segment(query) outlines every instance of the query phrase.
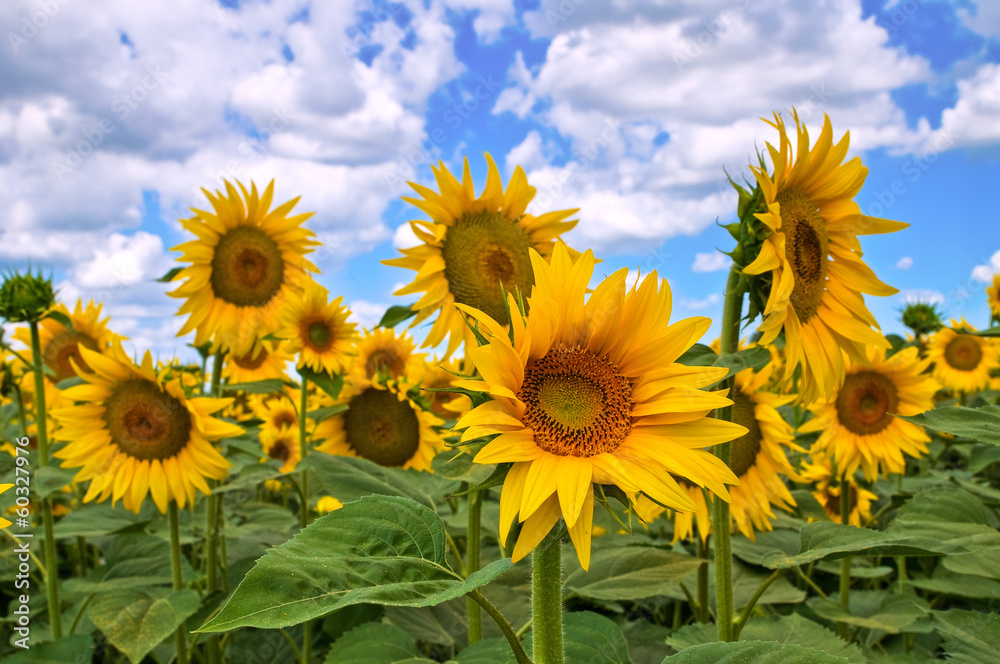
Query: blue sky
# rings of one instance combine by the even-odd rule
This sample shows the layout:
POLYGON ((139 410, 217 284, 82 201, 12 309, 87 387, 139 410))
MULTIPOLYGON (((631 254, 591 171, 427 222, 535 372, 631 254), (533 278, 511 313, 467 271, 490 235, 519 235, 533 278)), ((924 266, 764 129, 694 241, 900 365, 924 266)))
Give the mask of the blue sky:
POLYGON ((866 260, 900 295, 867 299, 886 332, 899 332, 898 311, 907 298, 935 302, 947 313, 981 326, 989 320, 982 283, 1000 269, 1000 227, 995 199, 1000 173, 1000 3, 984 0, 833 0, 822 3, 734 0, 668 2, 575 0, 420 0, 401 2, 224 1, 186 0, 153 7, 117 0, 101 0, 100 9, 66 0, 15 0, 0 7, 0 195, 0 265, 43 265, 53 271, 64 298, 100 300, 133 349, 189 357, 175 312, 178 305, 154 279, 174 265, 169 248, 186 239, 177 221, 192 206, 205 206, 199 187, 220 188, 222 177, 276 181, 277 198, 302 197, 298 210, 317 212, 309 224, 325 244, 317 259, 323 284, 350 303, 360 323, 371 326, 387 306, 410 301, 390 294, 413 273, 377 263, 415 242, 404 223, 423 214, 400 200, 409 179, 432 186, 430 163, 439 159, 456 171, 466 155, 481 191, 489 151, 507 178, 519 163, 539 190, 531 212, 579 206, 580 225, 565 239, 604 258, 599 274, 627 266, 665 275, 674 290, 675 316, 719 316, 726 264, 712 253, 732 243, 714 221, 733 221, 736 201, 723 173, 743 174, 753 152, 776 135, 758 118, 795 106, 814 132, 829 113, 837 136, 851 130, 851 154, 861 156, 871 171, 858 200, 866 213, 907 221, 912 228, 890 236, 862 238, 866 260))

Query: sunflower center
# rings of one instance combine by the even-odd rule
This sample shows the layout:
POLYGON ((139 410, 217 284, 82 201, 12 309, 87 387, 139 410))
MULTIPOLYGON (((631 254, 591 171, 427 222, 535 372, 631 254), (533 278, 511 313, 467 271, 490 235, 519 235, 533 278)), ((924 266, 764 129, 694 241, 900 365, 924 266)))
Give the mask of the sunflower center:
POLYGON ((891 379, 884 375, 873 371, 861 371, 847 376, 836 400, 836 408, 840 424, 856 435, 872 435, 884 430, 893 420, 892 413, 896 411, 899 402, 897 390, 891 379))
POLYGON ((828 268, 828 238, 825 224, 817 209, 806 195, 793 187, 778 194, 777 201, 780 205, 782 228, 786 238, 785 255, 795 279, 790 301, 802 324, 808 322, 817 312, 823 297, 828 268))
POLYGON ((290 441, 284 438, 276 439, 268 451, 268 458, 280 460, 283 464, 288 462, 292 455, 292 449, 290 441))
POLYGON ((560 345, 553 348, 544 356, 530 364, 525 370, 524 381, 517 397, 526 405, 524 421, 533 431, 536 444, 550 453, 565 456, 588 457, 615 450, 630 432, 633 402, 631 383, 609 362, 578 347, 568 347, 560 345))
POLYGON ((55 374, 57 382, 70 378, 76 375, 70 360, 75 361, 80 370, 91 372, 90 368, 83 359, 79 349, 82 346, 93 351, 98 351, 98 342, 88 335, 77 331, 63 331, 53 336, 43 350, 43 357, 46 364, 52 369, 55 374))
MULTIPOLYGON (((840 496, 839 492, 834 496, 831 491, 829 498, 826 503, 826 507, 829 512, 839 520, 842 518, 840 496)), ((849 508, 848 515, 857 507, 858 499, 858 491, 856 486, 850 483, 848 499, 849 508)), ((842 491, 842 486, 840 490, 842 491)))
POLYGON ((760 451, 763 438, 759 423, 755 416, 754 403, 750 397, 742 394, 738 394, 733 397, 732 421, 747 428, 748 432, 738 439, 731 442, 730 451, 730 467, 734 474, 741 478, 755 463, 757 456, 760 451))
POLYGON ((247 370, 255 370, 259 368, 264 364, 268 357, 268 353, 264 349, 260 349, 255 358, 253 355, 253 351, 241 356, 234 356, 233 359, 234 363, 241 368, 247 370))
POLYGON ((983 357, 982 349, 977 340, 969 335, 959 334, 952 339, 947 345, 944 353, 947 363, 954 369, 962 371, 972 371, 978 367, 983 357))
POLYGON ((370 354, 365 362, 365 367, 366 377, 371 378, 380 374, 388 374, 397 379, 403 375, 405 368, 405 363, 398 353, 388 349, 376 349, 370 354))
POLYGON ((272 418, 272 422, 276 428, 292 427, 297 425, 297 419, 294 413, 290 411, 283 410, 276 413, 272 418))
POLYGON ((129 379, 117 385, 107 401, 104 419, 114 443, 125 453, 140 460, 164 459, 173 457, 189 443, 192 426, 191 414, 183 403, 159 387, 156 383, 142 379, 129 379))
POLYGON ((527 296, 533 283, 533 274, 528 250, 533 246, 528 234, 515 223, 493 211, 462 215, 448 230, 442 245, 442 255, 445 262, 445 277, 456 302, 477 308, 501 323, 508 321, 506 305, 501 290, 512 292, 516 286, 527 296))
POLYGON ((384 466, 402 466, 417 453, 420 441, 418 416, 407 400, 401 401, 391 392, 370 387, 351 399, 348 409, 344 416, 347 442, 359 456, 384 466))
POLYGON ((279 246, 266 232, 253 226, 241 225, 230 230, 219 238, 211 264, 211 285, 216 296, 225 301, 237 306, 248 307, 263 307, 279 292, 284 280, 284 260, 279 246))
POLYGON ((333 332, 329 324, 326 321, 318 320, 312 322, 307 326, 305 335, 312 350, 319 352, 327 350, 331 345, 333 341, 333 332))

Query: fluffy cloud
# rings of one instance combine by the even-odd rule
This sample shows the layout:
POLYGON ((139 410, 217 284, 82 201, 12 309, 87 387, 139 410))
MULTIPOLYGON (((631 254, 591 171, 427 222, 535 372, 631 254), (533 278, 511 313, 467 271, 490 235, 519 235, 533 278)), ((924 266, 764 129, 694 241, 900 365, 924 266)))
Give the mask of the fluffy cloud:
POLYGON ((903 257, 898 260, 896 265, 896 269, 903 270, 907 270, 911 268, 913 264, 913 259, 910 257, 903 257))
POLYGON ((720 252, 712 252, 710 253, 697 253, 693 264, 691 268, 692 272, 699 273, 713 272, 728 268, 731 263, 731 259, 720 252))
POLYGON ((975 266, 972 271, 971 278, 983 283, 992 283, 994 274, 1000 273, 1000 249, 992 255, 987 264, 975 266))

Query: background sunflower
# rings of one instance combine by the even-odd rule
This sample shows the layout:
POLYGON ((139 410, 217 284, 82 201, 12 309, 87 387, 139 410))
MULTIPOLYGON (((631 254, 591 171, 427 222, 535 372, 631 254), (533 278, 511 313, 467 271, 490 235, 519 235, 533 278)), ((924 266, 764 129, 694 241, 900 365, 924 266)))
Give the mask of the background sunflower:
POLYGON ((990 381, 990 370, 1000 365, 1000 347, 994 339, 976 336, 976 330, 963 318, 959 321, 951 319, 951 327, 939 330, 930 341, 927 348, 927 357, 933 364, 933 375, 944 387, 969 394, 987 386, 990 381))

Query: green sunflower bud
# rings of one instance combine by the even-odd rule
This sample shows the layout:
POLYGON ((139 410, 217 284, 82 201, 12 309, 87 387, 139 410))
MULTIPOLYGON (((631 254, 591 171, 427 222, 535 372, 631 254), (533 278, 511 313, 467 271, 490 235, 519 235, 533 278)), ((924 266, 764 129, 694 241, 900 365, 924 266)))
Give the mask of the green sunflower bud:
POLYGON ((40 270, 36 275, 31 274, 30 269, 24 275, 15 271, 7 275, 0 287, 0 317, 12 323, 31 322, 37 322, 43 315, 55 302, 55 292, 50 278, 44 278, 40 270))
POLYGON ((941 315, 934 304, 917 302, 908 304, 903 308, 901 317, 902 323, 912 331, 917 338, 935 332, 943 327, 941 315))

